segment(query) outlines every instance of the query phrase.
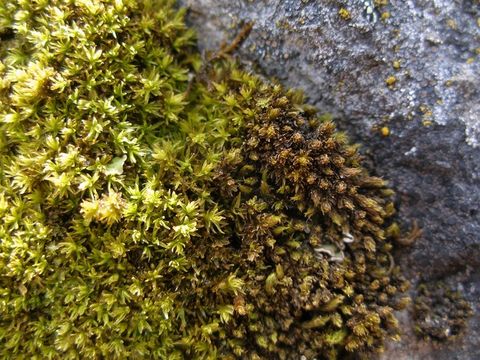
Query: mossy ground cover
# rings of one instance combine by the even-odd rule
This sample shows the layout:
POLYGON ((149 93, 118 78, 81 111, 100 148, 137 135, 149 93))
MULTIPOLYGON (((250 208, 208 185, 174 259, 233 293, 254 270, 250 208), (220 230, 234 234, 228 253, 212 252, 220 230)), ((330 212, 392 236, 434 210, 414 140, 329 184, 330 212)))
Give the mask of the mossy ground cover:
POLYGON ((407 284, 392 261, 390 236, 395 228, 389 219, 394 212, 392 193, 381 178, 370 176, 362 166, 357 146, 351 144, 328 117, 318 116, 297 93, 269 83, 242 69, 227 55, 206 61, 195 47, 194 33, 185 26, 183 15, 171 1, 85 0, 0 1, 0 328, 0 356, 4 358, 138 358, 180 359, 203 358, 287 359, 297 357, 334 359, 381 349, 386 338, 399 338, 394 310, 404 307, 407 284))

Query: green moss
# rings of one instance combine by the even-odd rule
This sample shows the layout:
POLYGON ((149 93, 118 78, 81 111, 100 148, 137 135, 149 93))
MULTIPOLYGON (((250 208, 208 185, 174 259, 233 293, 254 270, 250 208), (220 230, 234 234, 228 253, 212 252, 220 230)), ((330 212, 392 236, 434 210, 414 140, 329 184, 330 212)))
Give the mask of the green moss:
POLYGON ((360 354, 381 349, 385 337, 399 337, 394 311, 405 306, 405 298, 398 297, 408 286, 391 260, 392 245, 385 232, 394 209, 384 180, 367 175, 357 150, 327 117, 318 117, 298 93, 268 83, 240 68, 224 55, 204 63, 194 45, 194 33, 185 27, 182 11, 174 10, 171 0, 45 1, 0 2, 0 33, 9 38, 1 48, 0 106, 0 356, 23 358, 188 358, 291 358, 297 356, 335 358, 354 352, 360 354))
POLYGON ((424 338, 439 341, 446 341, 454 339, 461 335, 466 329, 468 320, 473 314, 472 308, 459 291, 455 291, 451 289, 445 284, 441 282, 436 282, 427 284, 420 284, 417 289, 417 294, 415 298, 413 310, 413 317, 415 321, 415 329, 418 335, 424 338))

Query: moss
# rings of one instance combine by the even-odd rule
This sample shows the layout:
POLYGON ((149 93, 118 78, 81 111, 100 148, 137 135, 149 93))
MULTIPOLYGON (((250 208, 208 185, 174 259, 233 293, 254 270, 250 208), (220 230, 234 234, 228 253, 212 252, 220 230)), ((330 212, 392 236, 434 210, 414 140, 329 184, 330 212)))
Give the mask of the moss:
POLYGON ((183 12, 175 10, 170 0, 45 1, 0 2, 0 33, 14 34, 1 48, 0 87, 0 211, 0 356, 24 358, 227 358, 291 358, 296 356, 333 358, 381 350, 385 337, 399 337, 394 310, 404 308, 407 284, 391 260, 392 244, 385 231, 394 212, 390 192, 384 180, 367 174, 357 150, 327 117, 319 117, 298 93, 264 81, 240 68, 224 51, 204 62, 194 45, 194 33, 185 26, 183 12))
POLYGON ((417 295, 415 298, 413 310, 413 317, 415 321, 415 328, 418 335, 426 339, 430 339, 436 341, 445 341, 454 339, 463 333, 466 328, 468 319, 472 316, 473 312, 471 307, 460 292, 452 290, 445 284, 441 282, 435 282, 427 284, 420 284, 417 288, 417 295))

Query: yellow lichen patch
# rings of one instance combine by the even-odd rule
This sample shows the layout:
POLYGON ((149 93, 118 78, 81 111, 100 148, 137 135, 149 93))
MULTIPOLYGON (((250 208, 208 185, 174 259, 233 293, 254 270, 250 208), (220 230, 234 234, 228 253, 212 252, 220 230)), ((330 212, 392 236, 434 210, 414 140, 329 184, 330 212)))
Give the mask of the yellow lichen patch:
POLYGON ((423 104, 419 106, 419 109, 421 113, 422 113, 424 117, 430 117, 434 114, 433 113, 431 109, 428 105, 424 104, 423 104))
POLYGON ((344 20, 346 20, 346 21, 351 19, 351 15, 349 11, 347 9, 343 8, 341 8, 338 12, 339 16, 344 20))
POLYGON ((388 5, 388 0, 374 0, 374 3, 375 7, 379 7, 378 8, 388 5))
POLYGON ((390 76, 385 79, 385 83, 390 87, 392 87, 396 84, 397 80, 395 76, 390 76))
POLYGON ((447 19, 447 23, 446 21, 448 27, 453 30, 457 30, 458 29, 458 25, 456 21, 455 20, 450 18, 451 19, 447 19))

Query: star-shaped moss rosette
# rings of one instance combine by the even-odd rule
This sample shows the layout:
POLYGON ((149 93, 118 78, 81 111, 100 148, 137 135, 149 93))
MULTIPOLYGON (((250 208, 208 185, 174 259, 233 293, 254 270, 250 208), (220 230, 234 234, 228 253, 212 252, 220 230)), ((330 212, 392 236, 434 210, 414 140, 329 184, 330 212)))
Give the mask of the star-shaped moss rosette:
POLYGON ((226 56, 203 60, 195 46, 193 31, 184 26, 183 11, 175 9, 173 1, 83 0, 0 1, 0 312, 0 356, 6 358, 139 358, 179 359, 206 358, 288 359, 297 356, 332 359, 381 349, 385 338, 398 338, 397 322, 392 311, 404 307, 407 284, 392 261, 388 227, 393 212, 392 193, 381 178, 369 176, 356 149, 327 117, 318 116, 298 94, 251 75, 226 56))

